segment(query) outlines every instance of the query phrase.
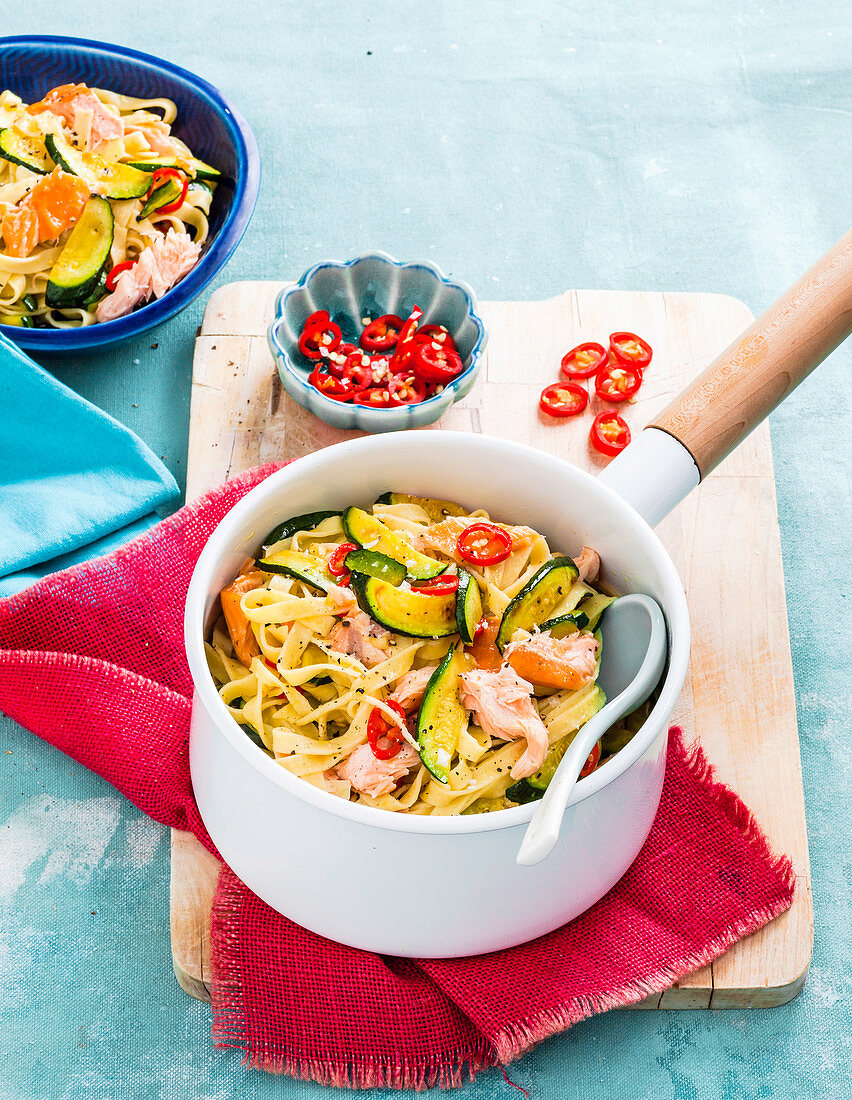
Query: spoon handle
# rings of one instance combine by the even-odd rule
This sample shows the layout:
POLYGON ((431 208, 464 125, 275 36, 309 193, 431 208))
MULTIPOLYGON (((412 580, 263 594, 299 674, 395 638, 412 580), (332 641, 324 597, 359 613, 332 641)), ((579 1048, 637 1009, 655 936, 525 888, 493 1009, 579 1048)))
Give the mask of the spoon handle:
MULTIPOLYGON (((594 745, 608 726, 599 721, 607 708, 604 708, 581 729, 567 750, 536 811, 527 827, 516 858, 518 864, 530 866, 540 862, 550 853, 558 837, 566 805, 580 772, 594 745)), ((609 720, 604 715, 604 723, 609 720)))
POLYGON ((697 379, 648 425, 662 430, 678 440, 691 454, 703 478, 729 454, 828 354, 852 332, 852 230, 848 232, 701 374, 697 379))

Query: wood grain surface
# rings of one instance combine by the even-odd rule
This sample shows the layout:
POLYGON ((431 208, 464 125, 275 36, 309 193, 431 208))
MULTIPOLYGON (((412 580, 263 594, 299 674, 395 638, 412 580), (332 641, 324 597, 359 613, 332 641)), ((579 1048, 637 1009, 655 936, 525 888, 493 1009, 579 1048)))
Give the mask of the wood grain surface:
MULTIPOLYGON (((636 1008, 691 1008, 770 1007, 788 1002, 803 985, 812 953, 813 918, 801 770, 769 427, 763 424, 657 528, 684 579, 693 625, 691 665, 674 720, 700 741, 720 777, 742 796, 778 851, 790 855, 798 878, 792 909, 713 963, 636 1008)), ((543 302, 480 302, 490 336, 480 383, 435 426, 513 438, 551 452, 593 471, 606 462, 586 445, 591 413, 575 421, 547 420, 536 411, 539 390, 557 377, 560 358, 576 342, 605 339, 613 330, 636 330, 656 351, 637 401, 622 409, 635 434, 754 319, 744 303, 719 295, 592 291, 571 291, 543 302)), ((192 393, 187 499, 192 499, 255 464, 297 457, 354 435, 327 427, 285 397, 264 338, 280 283, 241 282, 220 288, 211 296, 196 343, 192 393)), ((209 998, 209 919, 217 866, 189 833, 172 833, 171 928, 174 969, 181 986, 193 996, 209 998)))
POLYGON ((693 383, 653 420, 652 424, 674 436, 690 451, 703 477, 711 471, 832 351, 852 332, 852 233, 851 229, 760 317, 709 365, 693 383))

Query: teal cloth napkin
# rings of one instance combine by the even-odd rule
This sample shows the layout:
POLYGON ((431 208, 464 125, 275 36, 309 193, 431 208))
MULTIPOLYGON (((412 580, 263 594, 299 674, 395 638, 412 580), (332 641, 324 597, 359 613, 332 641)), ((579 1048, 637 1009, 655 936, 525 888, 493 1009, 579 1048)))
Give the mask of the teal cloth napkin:
POLYGON ((149 516, 154 510, 179 494, 177 483, 161 461, 131 431, 57 381, 0 334, 0 596, 19 590, 45 573, 72 563, 104 545, 104 552, 125 538, 114 538, 114 533, 149 516), (74 554, 87 546, 86 554, 74 554))

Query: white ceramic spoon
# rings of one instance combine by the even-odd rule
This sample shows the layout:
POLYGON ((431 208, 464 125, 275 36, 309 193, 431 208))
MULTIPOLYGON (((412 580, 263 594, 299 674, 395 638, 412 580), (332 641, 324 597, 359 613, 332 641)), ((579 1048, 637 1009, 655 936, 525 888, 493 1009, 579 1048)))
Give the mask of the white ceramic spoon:
POLYGON ((646 595, 632 594, 617 599, 606 611, 601 621, 602 649, 598 682, 609 701, 595 716, 580 729, 562 759, 528 826, 517 855, 517 864, 530 865, 538 863, 550 853, 558 837, 566 805, 582 768, 596 742, 615 723, 647 700, 662 675, 667 652, 665 619, 657 602, 646 595))

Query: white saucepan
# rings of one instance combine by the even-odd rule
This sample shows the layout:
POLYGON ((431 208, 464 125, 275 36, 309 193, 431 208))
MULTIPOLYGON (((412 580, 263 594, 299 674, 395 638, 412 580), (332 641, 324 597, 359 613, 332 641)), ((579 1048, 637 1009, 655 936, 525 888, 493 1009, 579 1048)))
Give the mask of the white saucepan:
POLYGON ((199 559, 188 591, 185 622, 186 653, 194 683, 190 754, 194 791, 204 822, 225 860, 248 886, 272 907, 314 932, 355 947, 399 956, 446 957, 491 951, 527 941, 560 926, 590 907, 619 880, 639 852, 656 814, 664 775, 668 724, 686 674, 690 643, 688 614, 683 587, 673 564, 652 528, 852 330, 852 236, 851 231, 614 461, 598 479, 552 456, 503 440, 461 433, 417 431, 357 439, 318 452, 284 467, 248 494, 220 523, 199 559), (220 592, 281 517, 371 501, 388 488, 485 507, 494 517, 542 530, 552 545, 575 555, 585 543, 599 550, 608 578, 620 591, 650 593, 664 609, 669 630, 669 661, 658 700, 642 729, 622 751, 577 785, 568 805, 559 840, 549 858, 532 867, 517 865, 516 854, 535 805, 459 818, 404 816, 345 802, 295 777, 257 749, 229 715, 208 672, 203 644, 220 592))

